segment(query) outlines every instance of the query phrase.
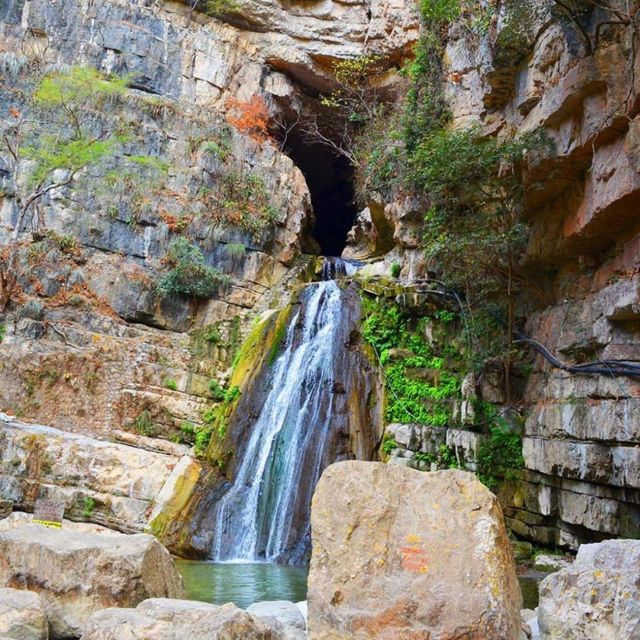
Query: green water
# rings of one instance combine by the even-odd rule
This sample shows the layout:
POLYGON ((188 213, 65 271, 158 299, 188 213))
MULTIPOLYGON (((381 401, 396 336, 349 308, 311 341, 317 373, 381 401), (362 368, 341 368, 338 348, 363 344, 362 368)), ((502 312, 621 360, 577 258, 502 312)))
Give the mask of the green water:
MULTIPOLYGON (((266 563, 219 563, 183 560, 177 559, 177 566, 184 579, 185 589, 189 599, 218 604, 231 602, 244 609, 255 602, 269 600, 283 600, 298 602, 306 599, 307 587, 307 569, 266 563)), ((534 609, 538 604, 538 590, 539 582, 546 574, 530 572, 519 578, 525 608, 534 609)))
POLYGON ((243 609, 256 602, 268 600, 283 600, 298 602, 306 599, 307 585, 307 569, 296 567, 264 563, 223 563, 177 560, 177 566, 183 577, 186 592, 189 599, 218 604, 232 602, 243 609))

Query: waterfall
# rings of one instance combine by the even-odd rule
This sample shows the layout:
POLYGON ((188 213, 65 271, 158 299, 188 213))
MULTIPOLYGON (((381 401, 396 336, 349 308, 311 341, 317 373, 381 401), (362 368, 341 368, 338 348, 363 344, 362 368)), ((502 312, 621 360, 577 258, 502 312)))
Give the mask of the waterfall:
POLYGON ((350 329, 343 300, 345 294, 332 278, 322 282, 309 285, 301 293, 299 310, 290 319, 282 352, 270 369, 270 388, 242 454, 233 483, 217 504, 214 511, 215 525, 212 558, 219 561, 300 561, 308 549, 310 535, 309 510, 313 490, 324 468, 331 463, 328 444, 333 436, 336 393, 344 393, 342 382, 338 378, 350 329))

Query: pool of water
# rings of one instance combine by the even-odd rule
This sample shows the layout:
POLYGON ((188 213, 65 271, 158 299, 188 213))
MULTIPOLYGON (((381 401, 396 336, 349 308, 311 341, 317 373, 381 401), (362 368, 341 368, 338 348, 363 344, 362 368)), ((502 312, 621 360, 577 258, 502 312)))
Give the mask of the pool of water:
POLYGON ((188 598, 215 604, 222 604, 232 602, 243 609, 258 601, 273 600, 283 600, 298 602, 306 599, 307 587, 307 569, 296 567, 264 563, 221 563, 181 560, 177 560, 177 566, 184 579, 185 590, 188 598))
MULTIPOLYGON (((231 602, 244 609, 255 602, 267 600, 283 600, 298 602, 306 599, 308 569, 265 563, 220 563, 182 560, 178 558, 177 566, 184 579, 186 594, 189 599, 218 604, 231 602)), ((539 583, 547 574, 531 571, 518 577, 523 595, 524 608, 535 609, 538 604, 538 591, 539 583)))

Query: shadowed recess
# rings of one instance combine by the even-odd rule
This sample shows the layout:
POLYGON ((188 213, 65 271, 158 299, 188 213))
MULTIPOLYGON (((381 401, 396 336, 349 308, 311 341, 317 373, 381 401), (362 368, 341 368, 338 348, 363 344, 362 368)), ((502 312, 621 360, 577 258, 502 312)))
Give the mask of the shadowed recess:
POLYGON ((312 235, 319 245, 321 255, 330 256, 340 256, 346 245, 347 235, 354 223, 358 210, 355 201, 353 181, 354 171, 347 159, 337 155, 328 147, 322 144, 311 144, 298 135, 291 134, 287 142, 286 151, 303 173, 309 188, 316 219, 312 235))

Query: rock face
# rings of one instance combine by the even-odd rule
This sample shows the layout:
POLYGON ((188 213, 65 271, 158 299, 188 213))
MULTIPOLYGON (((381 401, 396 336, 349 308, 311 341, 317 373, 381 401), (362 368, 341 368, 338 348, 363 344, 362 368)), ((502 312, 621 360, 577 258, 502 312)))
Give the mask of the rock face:
POLYGON ((182 582, 169 553, 151 536, 143 534, 129 535, 120 534, 104 535, 47 528, 37 525, 28 525, 0 533, 0 585, 27 589, 40 593, 54 638, 71 638, 80 636, 89 615, 107 606, 133 606, 150 597, 180 597, 182 593, 182 582))
MULTIPOLYGON (((447 49, 446 88, 452 107, 455 126, 478 125, 493 133, 543 131, 553 145, 543 158, 533 162, 526 177, 526 217, 532 231, 525 259, 527 274, 547 293, 541 301, 524 294, 519 304, 521 316, 528 319, 526 332, 565 362, 578 363, 608 359, 637 360, 639 351, 638 234, 635 222, 628 221, 640 196, 640 174, 638 170, 638 86, 629 81, 640 67, 640 55, 630 44, 633 29, 620 29, 599 37, 611 12, 601 7, 585 9, 589 24, 581 34, 576 24, 555 11, 553 2, 526 3, 532 12, 520 34, 514 39, 514 20, 505 4, 492 33, 473 43, 457 25, 450 30, 447 49)), ((640 385, 634 377, 572 376, 551 367, 541 356, 537 356, 523 396, 530 409, 525 423, 524 454, 526 471, 502 495, 508 525, 518 534, 540 543, 577 549, 580 544, 610 536, 636 537, 640 531, 638 461, 640 385)), ((616 0, 607 6, 624 9, 616 0)))
POLYGON ((637 579, 640 574, 640 540, 610 540, 601 543, 581 545, 574 564, 546 578, 540 586, 539 623, 542 640, 592 640, 598 638, 613 638, 621 640, 631 640, 640 636, 640 586, 637 579))
POLYGON ((68 433, 51 428, 25 424, 0 416, 0 493, 10 498, 18 508, 32 511, 37 498, 45 498, 64 501, 66 505, 65 515, 87 520, 129 533, 142 532, 158 513, 177 501, 188 501, 201 472, 201 466, 187 455, 188 448, 175 445, 172 453, 163 453, 68 433))
POLYGON ((38 594, 32 592, 0 587, 0 637, 18 640, 48 640, 48 625, 42 602, 38 594))
POLYGON ((490 638, 517 639, 520 627, 521 596, 500 507, 494 496, 468 472, 446 471, 425 474, 398 466, 378 463, 342 462, 328 468, 317 487, 312 508, 313 551, 309 579, 309 636, 311 640, 425 638, 429 637, 465 640, 490 638))
POLYGON ((192 601, 157 599, 150 599, 142 602, 134 609, 105 609, 94 614, 88 621, 81 640, 145 640, 149 638, 156 640, 199 640, 203 638, 210 640, 288 640, 286 632, 281 624, 274 620, 263 621, 250 615, 231 604, 218 606, 192 601))

